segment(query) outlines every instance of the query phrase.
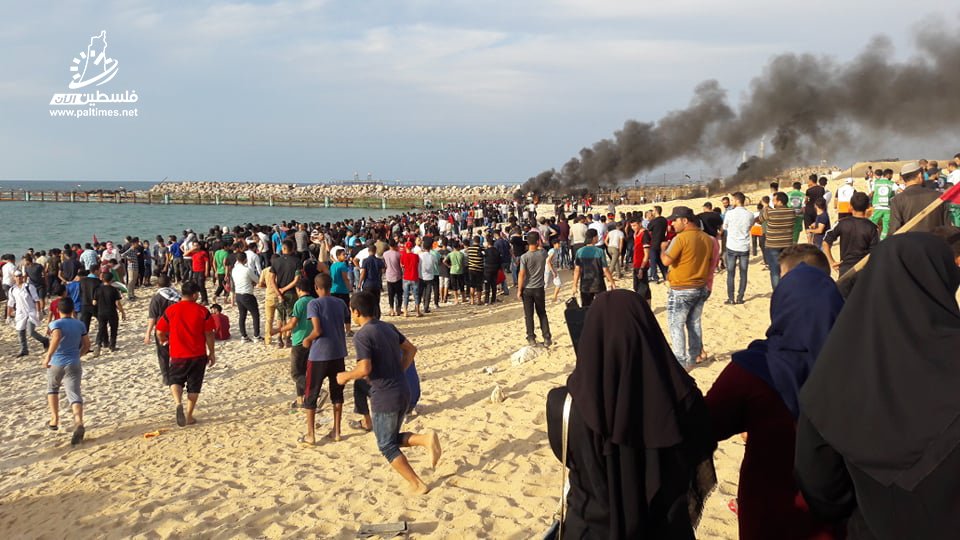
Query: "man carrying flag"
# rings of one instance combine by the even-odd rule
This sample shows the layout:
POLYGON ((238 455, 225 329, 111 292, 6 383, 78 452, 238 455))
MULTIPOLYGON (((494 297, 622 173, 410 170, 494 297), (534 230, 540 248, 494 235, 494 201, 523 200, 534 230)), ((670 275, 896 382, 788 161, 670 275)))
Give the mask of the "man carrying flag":
MULTIPOLYGON (((908 222, 923 211, 935 201, 939 200, 941 194, 934 190, 923 187, 923 169, 917 161, 905 163, 901 169, 901 175, 906 188, 890 201, 890 234, 894 234, 908 222)), ((939 204, 935 209, 925 214, 923 218, 909 230, 916 232, 931 232, 934 228, 947 224, 947 207, 939 204)))

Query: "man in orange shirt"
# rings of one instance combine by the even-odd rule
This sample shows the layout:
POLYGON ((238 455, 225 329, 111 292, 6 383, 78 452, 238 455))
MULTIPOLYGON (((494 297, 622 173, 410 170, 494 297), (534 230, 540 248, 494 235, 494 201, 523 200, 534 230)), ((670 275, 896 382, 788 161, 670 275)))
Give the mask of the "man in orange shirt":
POLYGON ((156 322, 156 330, 161 346, 169 344, 169 359, 168 379, 176 407, 177 426, 183 427, 196 422, 193 416, 207 366, 213 367, 215 363, 215 342, 214 338, 215 322, 208 309, 196 303, 201 287, 194 281, 183 282, 181 301, 169 307, 156 322), (182 397, 184 387, 186 387, 188 398, 186 415, 183 408, 182 397))
POLYGON ((696 363, 701 361, 703 352, 701 318, 704 304, 708 296, 707 281, 712 268, 714 242, 713 238, 701 230, 699 220, 690 208, 683 206, 674 207, 670 219, 677 234, 661 256, 662 262, 671 267, 667 276, 670 286, 667 299, 668 323, 672 349, 677 359, 685 368, 690 369, 696 363))

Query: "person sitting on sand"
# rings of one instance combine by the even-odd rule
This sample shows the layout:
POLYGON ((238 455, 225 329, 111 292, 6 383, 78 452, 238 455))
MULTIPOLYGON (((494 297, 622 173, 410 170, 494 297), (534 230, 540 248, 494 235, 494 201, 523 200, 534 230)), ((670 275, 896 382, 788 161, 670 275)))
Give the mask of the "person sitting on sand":
POLYGON ((705 398, 709 411, 716 440, 721 441, 740 433, 748 434, 743 462, 741 467, 737 499, 740 538, 744 540, 778 538, 839 538, 830 526, 815 519, 803 503, 798 504, 798 488, 793 477, 793 458, 798 410, 798 394, 812 368, 843 305, 843 300, 832 279, 822 270, 800 263, 782 278, 772 297, 770 308, 771 323, 765 339, 752 342, 747 349, 733 354, 732 360, 720 374, 705 398))
POLYGON ((214 333, 216 341, 225 341, 230 339, 230 325, 229 318, 222 313, 222 307, 218 304, 212 304, 210 307, 211 316, 214 320, 215 324, 215 329, 214 333))
POLYGON ((430 451, 432 466, 435 468, 441 456, 441 447, 437 433, 417 434, 407 432, 401 433, 400 428, 410 404, 410 392, 404 372, 412 363, 418 349, 393 325, 374 318, 376 300, 370 293, 362 291, 351 297, 351 315, 361 327, 353 338, 358 362, 354 370, 337 373, 337 383, 343 385, 350 381, 367 378, 371 388, 372 427, 380 451, 394 469, 407 481, 412 492, 418 494, 426 494, 430 489, 412 469, 400 447, 422 446, 430 451))
POLYGON ((639 295, 629 290, 615 290, 597 295, 588 311, 581 337, 576 346, 576 365, 565 386, 548 392, 546 412, 549 442, 555 456, 561 460, 565 401, 570 398, 566 460, 569 471, 569 490, 566 495, 567 511, 562 527, 563 538, 667 538, 692 540, 706 497, 716 482, 712 456, 717 444, 711 437, 708 413, 699 389, 675 358, 647 302, 639 295))
POLYGON ((956 299, 960 276, 953 251, 942 239, 926 233, 908 233, 889 237, 876 246, 818 358, 815 368, 801 391, 795 460, 797 482, 813 513, 825 519, 845 521, 849 539, 956 539, 960 518, 956 503, 960 498, 960 423, 956 422, 960 407, 960 368, 956 351, 960 338, 960 311, 956 299))
POLYGON ((83 441, 85 430, 83 419, 83 401, 81 391, 82 369, 80 365, 80 358, 89 351, 91 345, 85 325, 75 318, 73 301, 68 297, 62 297, 58 303, 60 318, 50 323, 50 344, 41 365, 46 369, 47 383, 47 399, 51 417, 47 428, 53 431, 59 429, 59 395, 61 384, 65 386, 68 401, 71 405, 74 418, 74 430, 71 444, 76 445, 83 441))
POLYGON ((316 444, 315 429, 315 414, 324 378, 329 380, 329 392, 334 412, 334 422, 331 436, 335 442, 340 440, 344 385, 337 382, 336 374, 345 369, 345 358, 347 353, 346 336, 350 331, 351 320, 348 305, 341 299, 332 295, 331 290, 333 279, 328 274, 318 274, 315 280, 315 290, 318 296, 308 302, 306 315, 311 322, 312 330, 302 341, 303 347, 309 349, 305 374, 305 391, 302 406, 306 411, 306 434, 297 441, 309 445, 316 444))
POLYGON ((169 345, 170 361, 168 371, 168 378, 172 395, 176 404, 176 415, 177 425, 181 427, 196 423, 193 415, 202 386, 206 368, 215 366, 216 354, 214 335, 215 324, 208 309, 196 303, 200 293, 200 285, 193 280, 183 281, 181 301, 167 308, 156 324, 156 330, 161 345, 169 345), (188 402, 185 414, 181 397, 185 388, 188 395, 188 402))

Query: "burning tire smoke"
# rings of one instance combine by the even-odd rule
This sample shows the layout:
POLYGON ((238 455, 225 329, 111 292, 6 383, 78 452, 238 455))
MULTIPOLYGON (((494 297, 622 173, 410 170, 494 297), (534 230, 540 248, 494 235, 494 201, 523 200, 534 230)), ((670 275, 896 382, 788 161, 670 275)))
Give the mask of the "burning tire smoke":
POLYGON ((810 54, 784 54, 773 57, 758 77, 754 78, 737 112, 727 103, 726 92, 715 79, 699 83, 688 108, 670 112, 656 122, 627 121, 611 138, 598 141, 557 170, 549 169, 529 179, 522 187, 523 193, 566 192, 578 189, 595 190, 602 186, 610 186, 676 159, 691 158, 708 160, 719 151, 738 152, 764 135, 773 133, 772 152, 762 159, 753 155, 727 183, 759 178, 797 164, 809 162, 821 147, 834 151, 853 148, 870 140, 872 130, 883 130, 883 135, 924 136, 958 125, 953 117, 960 108, 960 36, 939 32, 935 35, 916 33, 917 55, 905 62, 892 62, 893 46, 884 36, 872 38, 870 46, 852 61, 843 63, 810 54))

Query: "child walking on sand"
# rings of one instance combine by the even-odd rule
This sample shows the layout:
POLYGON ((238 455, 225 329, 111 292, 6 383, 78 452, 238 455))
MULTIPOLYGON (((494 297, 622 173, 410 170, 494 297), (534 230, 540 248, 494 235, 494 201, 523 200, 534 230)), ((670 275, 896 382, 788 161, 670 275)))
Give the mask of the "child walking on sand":
POLYGON ((350 303, 351 315, 360 328, 354 336, 354 345, 357 356, 357 364, 354 370, 337 373, 337 384, 344 385, 350 381, 365 378, 369 379, 372 416, 372 427, 380 451, 394 469, 408 482, 411 492, 415 494, 426 494, 430 489, 412 469, 400 447, 420 446, 429 449, 433 468, 441 458, 441 447, 436 433, 423 434, 401 433, 400 428, 410 404, 410 392, 404 372, 412 363, 417 350, 393 325, 374 318, 377 298, 365 290, 353 295, 350 303))

